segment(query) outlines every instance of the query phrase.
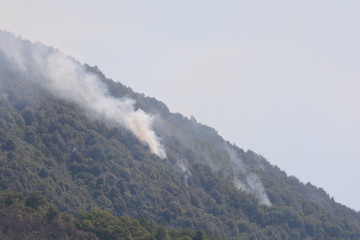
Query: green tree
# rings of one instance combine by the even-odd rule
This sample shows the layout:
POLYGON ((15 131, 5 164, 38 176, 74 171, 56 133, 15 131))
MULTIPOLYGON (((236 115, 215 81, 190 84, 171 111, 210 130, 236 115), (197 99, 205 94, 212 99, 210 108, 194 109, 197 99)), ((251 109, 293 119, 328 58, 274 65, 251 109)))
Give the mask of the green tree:
POLYGON ((205 231, 200 230, 196 232, 193 238, 193 240, 206 240, 206 236, 204 232, 205 231))
POLYGON ((44 205, 46 203, 45 199, 41 193, 36 191, 35 192, 31 192, 25 199, 25 205, 27 206, 35 209, 39 207, 44 205))
POLYGON ((169 239, 169 237, 167 231, 164 227, 159 227, 156 232, 155 235, 155 239, 158 240, 165 240, 169 239))
POLYGON ((51 222, 58 217, 59 213, 59 212, 54 206, 50 206, 47 210, 45 216, 48 223, 51 222))
POLYGON ((22 199, 22 198, 21 194, 18 193, 14 191, 10 190, 7 190, 2 193, 2 196, 3 194, 2 198, 5 205, 11 205, 15 203, 17 201, 21 199, 22 199))

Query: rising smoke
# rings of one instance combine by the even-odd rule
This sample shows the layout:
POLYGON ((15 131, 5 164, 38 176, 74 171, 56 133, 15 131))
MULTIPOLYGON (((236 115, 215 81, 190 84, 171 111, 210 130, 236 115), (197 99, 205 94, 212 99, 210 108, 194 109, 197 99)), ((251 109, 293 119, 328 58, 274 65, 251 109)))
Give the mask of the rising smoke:
POLYGON ((189 187, 189 177, 193 176, 192 175, 190 171, 186 165, 186 161, 182 160, 183 161, 179 161, 175 164, 178 166, 182 173, 182 177, 184 182, 187 187, 189 187))
MULTIPOLYGON (((165 158, 166 154, 163 146, 160 142, 160 139, 152 129, 152 124, 155 119, 140 109, 135 110, 134 106, 135 102, 133 99, 125 98, 119 99, 110 95, 106 85, 99 80, 97 76, 86 71, 85 67, 75 60, 63 55, 56 50, 38 43, 34 44, 16 37, 9 33, 0 30, 0 52, 11 65, 16 67, 18 71, 23 73, 26 79, 40 85, 48 90, 54 95, 60 98, 74 102, 83 108, 90 116, 100 119, 104 119, 108 122, 124 127, 131 131, 140 141, 149 146, 151 152, 157 155, 161 158, 165 158)), ((232 164, 226 172, 229 176, 233 177, 234 184, 239 189, 255 196, 263 205, 272 206, 264 187, 260 179, 257 175, 246 168, 241 159, 237 154, 229 145, 219 147, 225 149, 232 164)), ((181 170, 185 185, 189 186, 188 180, 192 175, 187 166, 189 164, 185 159, 176 161, 177 167, 181 170)), ((214 164, 210 157, 205 156, 201 157, 216 171, 220 170, 222 167, 214 164)))
POLYGON ((124 127, 131 131, 141 142, 149 146, 151 152, 157 155, 161 158, 165 158, 166 154, 160 140, 152 128, 153 117, 147 114, 140 109, 135 110, 134 105, 135 101, 127 98, 121 99, 115 98, 109 94, 107 86, 98 79, 97 76, 86 71, 84 66, 72 59, 51 48, 38 43, 34 44, 16 37, 8 32, 0 31, 0 50, 6 58, 24 74, 30 81, 34 81, 47 89, 54 95, 63 99, 71 101, 77 104, 87 111, 90 115, 124 127))
POLYGON ((233 177, 235 186, 239 189, 243 191, 254 195, 258 199, 260 203, 269 206, 273 205, 272 204, 268 197, 268 196, 260 178, 254 173, 247 169, 243 162, 236 152, 228 146, 224 146, 227 152, 231 161, 235 164, 231 170, 231 174, 233 177))

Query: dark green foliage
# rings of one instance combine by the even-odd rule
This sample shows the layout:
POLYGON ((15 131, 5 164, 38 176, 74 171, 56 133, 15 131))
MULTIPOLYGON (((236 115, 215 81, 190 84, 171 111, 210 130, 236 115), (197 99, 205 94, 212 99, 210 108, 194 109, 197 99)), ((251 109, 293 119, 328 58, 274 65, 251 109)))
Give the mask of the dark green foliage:
POLYGON ((155 237, 156 240, 165 240, 169 238, 167 231, 164 227, 160 227, 156 232, 154 237, 155 237))
MULTIPOLYGON (((228 171, 226 160, 228 156, 221 146, 222 140, 213 129, 200 125, 192 120, 188 120, 179 115, 171 115, 159 109, 151 109, 155 113, 160 113, 168 119, 158 131, 167 148, 168 159, 162 160, 149 153, 147 148, 126 130, 121 128, 111 128, 100 122, 90 120, 74 105, 47 96, 47 100, 33 103, 20 110, 12 106, 11 101, 0 106, 0 124, 5 125, 0 130, 0 138, 2 149, 0 153, 0 189, 11 189, 22 192, 40 191, 62 211, 75 212, 96 207, 111 212, 117 216, 126 215, 134 217, 145 217, 165 226, 180 228, 202 229, 207 232, 228 239, 290 239, 301 239, 306 236, 322 238, 356 236, 359 230, 359 219, 358 215, 333 202, 318 189, 301 184, 270 165, 256 154, 236 149, 246 165, 261 177, 274 207, 269 208, 258 204, 256 198, 236 189, 232 182, 224 173, 228 171), (177 166, 178 159, 186 159, 190 175, 186 177, 177 166), (217 173, 206 162, 205 155, 221 167, 217 173), (306 198, 307 194, 311 196, 320 196, 322 205, 316 199, 306 198), (25 116, 24 125, 14 119, 25 116), (165 129, 172 129, 171 134, 165 129), (31 112, 31 121, 28 119, 31 112), (260 170, 259 165, 265 170, 260 170)), ((46 221, 50 223, 57 219, 56 212, 49 208, 47 212, 46 221)), ((29 194, 27 204, 31 208, 42 207, 29 194)), ((139 105, 147 105, 146 98, 136 95, 139 105)), ((17 201, 17 197, 8 197, 8 202, 17 201)), ((159 230, 158 237, 168 237, 159 230)), ((106 236, 107 228, 100 231, 106 236)))
MULTIPOLYGON (((48 206, 47 202, 42 202, 42 206, 35 209, 26 206, 27 203, 20 193, 6 191, 0 191, 0 240, 11 240, 15 239, 30 240, 36 239, 39 240, 46 240, 50 239, 59 240, 96 240, 98 239, 94 234, 80 230, 74 224, 74 219, 63 213, 60 213, 54 206, 48 206), (14 200, 10 203, 8 200, 9 198, 14 200)), ((34 197, 43 199, 45 198, 38 193, 34 194, 30 194, 34 197)))
POLYGON ((16 148, 15 142, 13 140, 9 139, 9 140, 4 141, 2 145, 2 149, 6 151, 14 151, 16 148))
POLYGON ((43 196, 40 192, 31 192, 25 199, 25 205, 32 208, 37 208, 44 205, 45 204, 45 200, 43 196))
POLYGON ((197 231, 192 239, 195 240, 205 240, 206 236, 205 238, 205 234, 202 230, 198 230, 200 231, 197 231))
MULTIPOLYGON (((169 230, 146 221, 140 221, 127 217, 116 217, 108 212, 96 209, 87 212, 83 212, 76 217, 71 217, 65 213, 60 211, 55 207, 45 202, 42 203, 43 208, 30 209, 26 207, 27 203, 19 193, 7 191, 0 191, 0 239, 24 239, 28 240, 33 239, 43 240, 48 239, 61 240, 65 239, 72 240, 143 240, 165 239, 167 240, 188 239, 192 239, 192 236, 198 236, 198 234, 190 231, 179 231, 169 230), (8 198, 18 199, 9 204, 8 198)), ((40 193, 31 194, 37 198, 43 198, 40 193)), ((203 233, 201 239, 207 240, 211 240, 203 233)))
POLYGON ((5 190, 7 191, 3 191, 2 196, 3 204, 7 206, 10 205, 14 204, 18 201, 22 200, 22 198, 21 194, 18 193, 10 190, 5 190))
MULTIPOLYGON (((31 211, 41 214, 34 218, 34 223, 50 226, 60 223, 69 224, 69 232, 74 231, 74 225, 63 216, 64 211, 75 216, 79 211, 83 212, 76 221, 76 233, 103 239, 204 239, 203 232, 177 232, 169 229, 185 229, 200 230, 225 239, 360 239, 360 215, 330 198, 324 190, 300 182, 294 177, 289 177, 278 168, 271 165, 265 159, 251 151, 245 151, 223 140, 215 130, 199 123, 194 118, 188 119, 179 114, 172 114, 163 103, 132 91, 131 89, 107 79, 98 69, 87 66, 88 70, 98 75, 101 80, 109 86, 110 93, 115 97, 130 97, 137 101, 135 106, 155 116, 154 127, 166 149, 167 159, 161 159, 150 153, 148 148, 126 129, 89 118, 80 107, 54 97, 40 87, 25 81, 20 73, 11 70, 3 61, 0 54, 0 189, 4 190, 1 204, 6 208, 20 203, 27 206, 23 224, 33 217, 31 211), (257 198, 246 192, 237 189, 233 181, 235 177, 246 180, 246 174, 253 174, 261 180, 272 203, 271 207, 259 204, 257 198), (160 227, 129 218, 118 216, 125 216, 150 220, 165 227, 160 227), (241 164, 236 165, 231 158, 228 149, 234 152, 241 164), (47 206, 43 199, 50 201, 57 208, 47 206), (240 173, 233 171, 236 167, 241 169, 240 173), (14 191, 25 194, 25 199, 14 191)), ((2 222, 2 233, 7 234, 16 230, 17 214, 8 212, 13 225, 2 222)))
POLYGON ((46 211, 45 217, 48 223, 54 221, 59 215, 59 211, 53 206, 49 206, 47 210, 46 211))

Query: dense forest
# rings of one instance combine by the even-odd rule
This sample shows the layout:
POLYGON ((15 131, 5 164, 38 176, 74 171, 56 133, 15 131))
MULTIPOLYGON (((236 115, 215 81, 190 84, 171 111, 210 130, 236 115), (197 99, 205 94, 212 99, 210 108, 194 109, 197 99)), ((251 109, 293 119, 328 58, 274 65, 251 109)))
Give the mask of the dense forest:
POLYGON ((0 191, 0 227, 0 238, 5 240, 10 239, 34 240, 51 239, 58 240, 62 239, 73 240, 150 240, 210 240, 203 231, 196 231, 184 230, 180 231, 176 230, 169 230, 152 222, 147 221, 143 219, 139 220, 133 219, 129 217, 116 217, 110 213, 99 209, 92 209, 86 212, 79 212, 75 216, 71 216, 65 212, 61 212, 53 205, 47 202, 44 197, 40 192, 31 192, 24 196, 21 194, 10 190, 0 191))
MULTIPOLYGON (((204 233, 220 239, 360 239, 360 214, 334 201, 324 190, 309 183, 305 184, 272 165, 260 155, 250 150, 246 151, 226 141, 212 128, 199 123, 195 118, 187 118, 178 113, 171 113, 163 103, 142 94, 135 93, 132 89, 109 79, 97 68, 75 62, 82 74, 93 76, 106 87, 111 99, 132 99, 135 113, 146 113, 153 118, 151 126, 165 151, 166 157, 156 153, 125 125, 117 124, 90 111, 80 103, 51 91, 40 82, 48 79, 36 73, 41 66, 35 65, 29 55, 39 46, 1 31, 0 39, 10 39, 22 47, 23 59, 30 64, 24 72, 9 57, 9 53, 0 48, 0 178, 1 202, 0 215, 1 239, 23 239, 19 235, 38 232, 44 240, 53 234, 62 239, 207 239, 204 233), (42 201, 32 206, 31 199, 34 195, 42 201), (107 221, 103 230, 101 221, 107 221), (23 222, 18 220, 19 213, 23 218, 23 222), (26 225, 34 230, 21 227, 26 225), (14 238, 10 234, 19 234, 14 238)), ((58 51, 41 45, 42 52, 50 55, 58 51)))

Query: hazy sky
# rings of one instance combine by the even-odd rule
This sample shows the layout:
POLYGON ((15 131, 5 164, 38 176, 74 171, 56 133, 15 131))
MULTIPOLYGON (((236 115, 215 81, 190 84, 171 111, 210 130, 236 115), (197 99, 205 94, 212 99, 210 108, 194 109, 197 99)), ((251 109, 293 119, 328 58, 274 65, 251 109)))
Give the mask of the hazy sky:
POLYGON ((32 41, 38 41, 55 47, 64 53, 89 64, 99 66, 106 76, 166 103, 172 112, 179 112, 187 116, 195 116, 198 121, 216 128, 223 137, 245 150, 250 149, 262 155, 272 163, 304 182, 310 182, 325 189, 335 200, 360 211, 360 193, 358 186, 360 180, 360 0, 304 0, 300 1, 282 0, 229 1, 193 0, 153 0, 132 1, 109 0, 102 1, 0 0, 0 29, 8 30, 32 41))

